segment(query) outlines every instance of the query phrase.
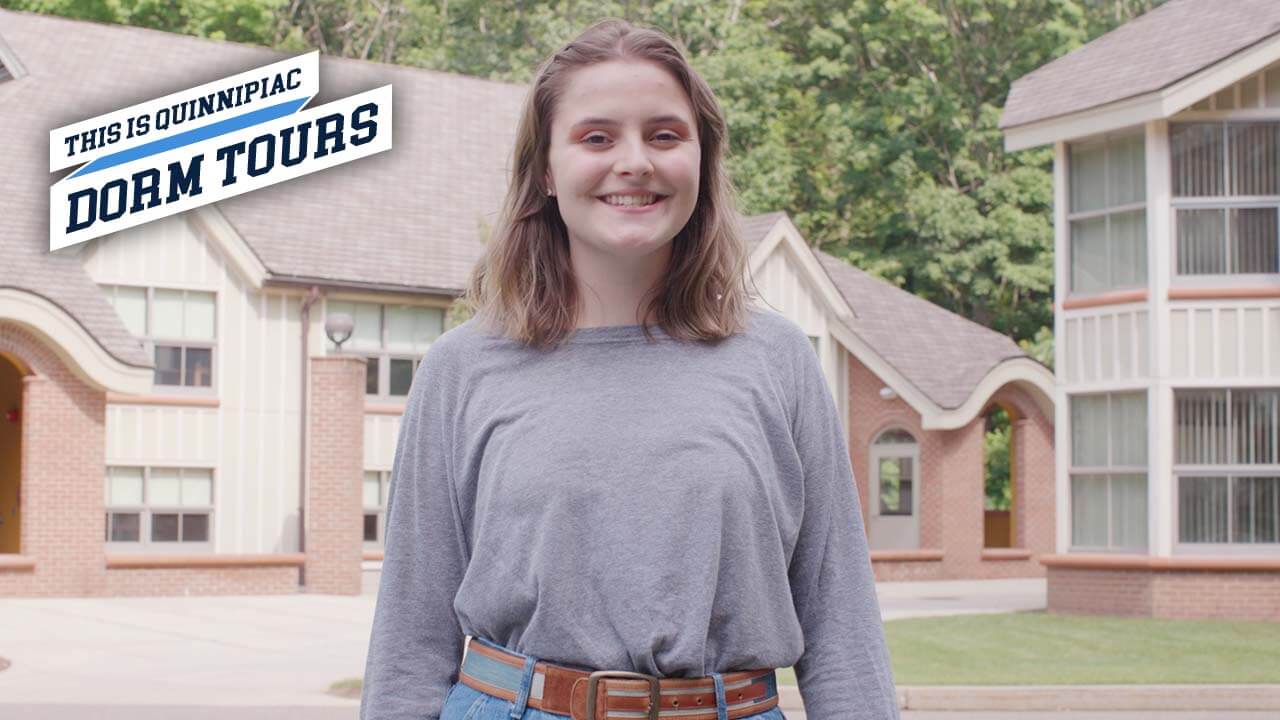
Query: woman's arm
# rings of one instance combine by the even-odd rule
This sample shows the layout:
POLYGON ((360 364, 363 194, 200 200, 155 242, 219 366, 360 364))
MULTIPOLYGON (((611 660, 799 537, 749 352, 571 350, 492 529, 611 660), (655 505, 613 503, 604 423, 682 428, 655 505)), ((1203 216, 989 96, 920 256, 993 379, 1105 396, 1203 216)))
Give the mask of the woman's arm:
POLYGON ((788 572, 794 604, 803 631, 805 650, 795 668, 808 720, 888 720, 900 717, 870 561, 868 547, 850 461, 846 436, 817 358, 804 335, 795 370, 797 395, 793 435, 804 473, 804 513, 799 535, 788 572))
POLYGON ((452 605, 466 566, 467 548, 452 480, 450 446, 454 376, 447 365, 442 338, 425 356, 414 379, 399 432, 388 499, 384 559, 365 672, 360 713, 361 720, 434 720, 439 717, 448 689, 457 679, 464 637, 452 605))

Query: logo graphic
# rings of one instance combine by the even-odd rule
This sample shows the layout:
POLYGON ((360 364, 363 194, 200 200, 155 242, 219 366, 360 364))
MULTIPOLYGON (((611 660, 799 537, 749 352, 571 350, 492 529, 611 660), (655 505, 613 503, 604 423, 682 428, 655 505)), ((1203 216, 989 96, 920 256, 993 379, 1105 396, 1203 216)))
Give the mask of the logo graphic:
POLYGON ((54 130, 50 134, 50 172, 81 165, 50 189, 50 251, 56 250, 387 150, 392 147, 392 87, 387 85, 306 110, 301 110, 318 92, 319 51, 315 51, 54 130))

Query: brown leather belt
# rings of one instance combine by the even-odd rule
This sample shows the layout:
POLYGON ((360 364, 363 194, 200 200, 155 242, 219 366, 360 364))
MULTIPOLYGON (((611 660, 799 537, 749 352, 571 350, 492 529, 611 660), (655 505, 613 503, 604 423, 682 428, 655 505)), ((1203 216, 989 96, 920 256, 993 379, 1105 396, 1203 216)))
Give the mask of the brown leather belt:
MULTIPOLYGON (((527 705, 541 711, 569 716, 574 720, 717 720, 717 694, 713 678, 664 678, 624 671, 584 671, 539 660, 534 665, 527 705)), ((524 656, 473 638, 468 645, 459 676, 460 682, 474 689, 511 702, 517 701, 525 663, 524 656)), ((778 705, 776 676, 773 668, 724 673, 722 677, 728 719, 733 720, 768 711, 778 705)))

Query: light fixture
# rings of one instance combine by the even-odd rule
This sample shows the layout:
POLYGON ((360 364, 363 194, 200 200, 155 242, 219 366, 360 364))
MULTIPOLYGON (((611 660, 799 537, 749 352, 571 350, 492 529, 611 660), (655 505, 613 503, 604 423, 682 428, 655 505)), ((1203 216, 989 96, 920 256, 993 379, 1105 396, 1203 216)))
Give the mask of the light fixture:
POLYGON ((336 345, 339 353, 343 343, 350 339, 354 328, 354 323, 351 316, 346 313, 333 313, 326 317, 324 328, 328 339, 336 345))
POLYGON ((887 400, 891 400, 897 397, 897 393, 891 388, 886 386, 879 389, 879 395, 882 399, 887 400))

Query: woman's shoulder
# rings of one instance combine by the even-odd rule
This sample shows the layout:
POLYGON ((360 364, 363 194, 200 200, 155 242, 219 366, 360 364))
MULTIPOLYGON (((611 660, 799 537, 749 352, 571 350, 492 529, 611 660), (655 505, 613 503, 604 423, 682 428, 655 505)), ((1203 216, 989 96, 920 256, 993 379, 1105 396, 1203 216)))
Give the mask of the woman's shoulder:
POLYGON ((747 334, 756 338, 775 352, 787 353, 791 358, 800 349, 807 348, 812 352, 810 336, 794 321, 768 306, 752 305, 749 309, 747 334))

